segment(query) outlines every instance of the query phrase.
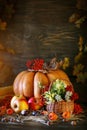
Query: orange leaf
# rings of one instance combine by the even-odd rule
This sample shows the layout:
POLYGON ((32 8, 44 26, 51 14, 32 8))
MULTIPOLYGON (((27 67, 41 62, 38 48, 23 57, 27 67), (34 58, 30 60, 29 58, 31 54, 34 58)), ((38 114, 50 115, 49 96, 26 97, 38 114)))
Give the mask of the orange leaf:
POLYGON ((50 112, 48 116, 50 120, 53 120, 54 121, 58 119, 58 115, 53 112, 50 112))
POLYGON ((66 112, 63 112, 62 117, 65 119, 69 119, 71 115, 72 114, 68 111, 64 111, 66 112))

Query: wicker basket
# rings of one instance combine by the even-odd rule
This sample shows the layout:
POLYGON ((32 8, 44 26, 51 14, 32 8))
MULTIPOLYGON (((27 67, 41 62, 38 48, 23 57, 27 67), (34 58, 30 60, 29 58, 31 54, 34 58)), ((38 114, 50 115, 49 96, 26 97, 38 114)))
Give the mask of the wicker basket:
POLYGON ((48 112, 62 113, 66 111, 68 111, 72 113, 74 110, 74 101, 64 102, 66 101, 58 101, 60 102, 55 102, 47 105, 46 108, 48 112))

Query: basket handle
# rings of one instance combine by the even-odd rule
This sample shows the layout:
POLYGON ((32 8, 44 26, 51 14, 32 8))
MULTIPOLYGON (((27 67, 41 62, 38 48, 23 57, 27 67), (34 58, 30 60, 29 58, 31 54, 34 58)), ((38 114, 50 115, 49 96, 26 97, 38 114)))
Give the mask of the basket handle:
MULTIPOLYGON (((52 80, 54 81, 50 81, 52 82, 50 83, 48 91, 50 91, 53 83, 55 80, 52 80)), ((59 80, 63 80, 69 82, 73 89, 74 91, 74 88, 71 82, 64 79, 59 79, 58 77, 59 80)), ((56 80, 57 80, 57 79, 56 78, 56 80)))
POLYGON ((49 90, 50 92, 51 88, 53 81, 52 81, 49 86, 48 92, 49 90))

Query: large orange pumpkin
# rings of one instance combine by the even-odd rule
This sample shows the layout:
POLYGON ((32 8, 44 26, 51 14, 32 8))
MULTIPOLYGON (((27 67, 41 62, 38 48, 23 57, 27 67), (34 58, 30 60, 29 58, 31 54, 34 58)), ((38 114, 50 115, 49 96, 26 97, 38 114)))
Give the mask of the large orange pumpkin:
POLYGON ((71 83, 69 78, 67 74, 62 70, 58 69, 59 70, 55 70, 47 71, 47 73, 45 73, 42 71, 43 72, 37 71, 30 71, 26 70, 19 73, 16 77, 13 84, 13 89, 15 94, 18 95, 24 95, 25 97, 29 97, 34 96, 36 98, 40 98, 41 94, 41 89, 39 85, 39 83, 43 85, 43 86, 47 86, 53 81, 57 79, 61 79, 66 81, 67 84, 70 84, 71 83))
POLYGON ((25 71, 20 72, 16 77, 13 84, 13 89, 15 94, 18 95, 24 95, 26 97, 30 97, 34 95, 34 88, 33 84, 34 76, 35 73, 33 72, 29 72, 25 70, 25 71))

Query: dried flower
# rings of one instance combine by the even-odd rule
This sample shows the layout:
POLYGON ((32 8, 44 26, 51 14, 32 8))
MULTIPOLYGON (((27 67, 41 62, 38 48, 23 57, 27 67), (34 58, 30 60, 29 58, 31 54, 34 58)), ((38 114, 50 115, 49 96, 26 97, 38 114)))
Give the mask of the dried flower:
POLYGON ((56 113, 52 112, 50 112, 48 116, 49 119, 53 121, 57 120, 58 119, 58 115, 56 113))
POLYGON ((65 111, 64 113, 63 111, 62 117, 65 119, 69 119, 71 117, 71 113, 69 111, 65 111))
POLYGON ((75 99, 76 101, 79 97, 78 93, 74 92, 71 98, 71 99, 75 101, 75 99))
POLYGON ((28 60, 26 64, 26 66, 29 68, 27 69, 37 70, 35 71, 39 70, 42 70, 43 68, 44 60, 42 59, 37 59, 39 58, 32 60, 28 60))
POLYGON ((82 107, 78 104, 75 103, 74 106, 74 113, 77 114, 81 113, 83 111, 82 107))
POLYGON ((49 104, 53 102, 56 102, 64 100, 66 101, 70 101, 75 98, 71 98, 74 92, 73 90, 73 86, 72 85, 68 86, 63 80, 57 79, 52 83, 51 88, 51 89, 45 92, 44 93, 44 98, 46 102, 46 104, 49 104))
POLYGON ((62 66, 64 70, 68 67, 69 67, 70 63, 69 59, 70 58, 66 57, 64 58, 64 62, 62 66))
POLYGON ((65 99, 66 101, 70 101, 71 100, 70 96, 71 97, 73 93, 71 91, 67 91, 65 95, 65 99))

